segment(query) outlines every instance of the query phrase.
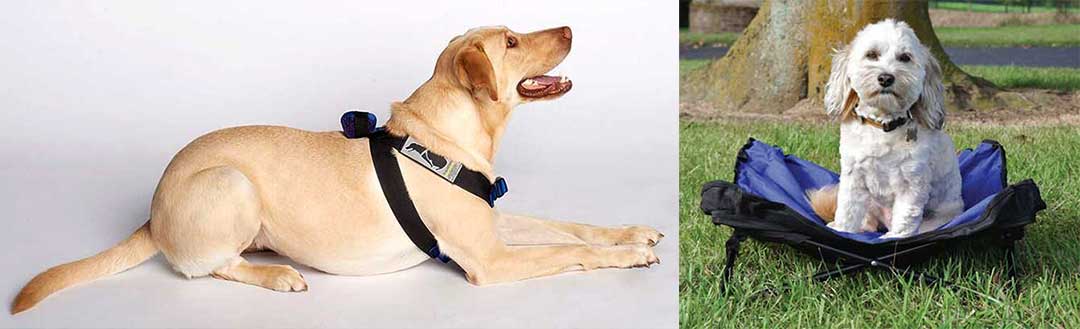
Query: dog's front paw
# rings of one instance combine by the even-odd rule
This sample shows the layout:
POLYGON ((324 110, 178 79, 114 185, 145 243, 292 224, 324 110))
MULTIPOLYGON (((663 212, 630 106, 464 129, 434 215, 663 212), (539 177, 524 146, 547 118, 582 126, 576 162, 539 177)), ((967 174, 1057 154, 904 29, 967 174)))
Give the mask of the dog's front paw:
POLYGON ((857 232, 850 230, 849 230, 844 226, 846 225, 841 225, 839 221, 835 221, 828 223, 826 226, 836 231, 843 232, 853 233, 857 233, 857 232))
POLYGON ((914 235, 914 232, 913 232, 890 231, 885 234, 879 237, 881 239, 893 239, 906 238, 911 236, 914 235))
POLYGON ((623 229, 619 236, 614 243, 617 245, 638 244, 642 244, 650 246, 655 246, 664 236, 662 233, 650 227, 642 226, 630 226, 623 229))
POLYGON ((659 264, 660 260, 654 253, 652 248, 645 245, 638 244, 632 245, 602 247, 600 250, 603 256, 594 263, 584 263, 582 264, 586 270, 590 270, 600 268, 625 268, 648 267, 654 264, 659 264))
POLYGON ((638 245, 628 246, 632 250, 629 267, 649 267, 653 264, 659 264, 660 260, 655 254, 652 248, 648 246, 638 245))

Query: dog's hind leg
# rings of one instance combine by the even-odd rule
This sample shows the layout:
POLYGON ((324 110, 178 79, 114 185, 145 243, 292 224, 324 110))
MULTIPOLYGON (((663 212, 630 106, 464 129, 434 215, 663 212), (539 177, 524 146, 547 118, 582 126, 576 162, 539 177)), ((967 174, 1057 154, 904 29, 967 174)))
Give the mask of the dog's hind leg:
POLYGON ((497 219, 497 226, 500 238, 509 245, 581 244, 585 244, 606 246, 640 244, 652 246, 659 242, 663 235, 655 229, 643 226, 605 227, 562 221, 542 219, 528 216, 507 214, 500 214, 497 219))
POLYGON ((301 274, 290 266, 286 265, 266 265, 252 264, 248 262, 241 257, 237 256, 230 260, 227 265, 214 270, 211 274, 212 277, 220 279, 234 281, 258 286, 273 290, 286 292, 293 291, 307 291, 307 285, 301 274))
POLYGON ((156 243, 175 269, 189 278, 212 275, 216 278, 231 280, 257 285, 275 290, 290 291, 307 290, 302 278, 292 267, 281 265, 256 265, 245 262, 239 255, 250 246, 260 232, 262 209, 254 184, 240 171, 228 166, 206 168, 185 176, 181 170, 166 173, 155 197, 152 209, 151 230, 156 243))

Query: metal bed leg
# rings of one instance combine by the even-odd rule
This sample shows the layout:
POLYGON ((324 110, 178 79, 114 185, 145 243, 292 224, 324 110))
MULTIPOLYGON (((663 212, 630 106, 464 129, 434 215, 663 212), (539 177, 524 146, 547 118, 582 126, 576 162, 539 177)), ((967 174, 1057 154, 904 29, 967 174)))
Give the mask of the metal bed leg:
POLYGON ((844 274, 845 270, 849 273, 853 270, 857 270, 867 266, 884 268, 899 274, 917 278, 928 284, 936 284, 941 283, 951 287, 950 283, 934 276, 910 269, 901 269, 893 266, 889 260, 936 244, 935 242, 928 243, 876 258, 872 259, 850 252, 842 250, 810 240, 803 241, 818 248, 825 249, 850 259, 862 262, 851 265, 835 270, 814 275, 815 279, 822 280, 840 274, 844 274))
POLYGON ((837 269, 822 271, 817 273, 812 276, 813 279, 819 281, 824 281, 829 279, 837 275, 846 274, 851 274, 864 268, 869 264, 861 263, 845 266, 837 269))
POLYGON ((726 260, 723 275, 725 283, 731 279, 734 265, 738 255, 739 248, 741 243, 746 238, 746 236, 735 230, 725 244, 726 254, 726 260))
POLYGON ((1005 243, 1004 249, 1005 253, 1005 259, 1009 282, 1013 285, 1014 293, 1018 296, 1022 288, 1019 281, 1019 262, 1017 258, 1016 245, 1016 241, 1023 236, 1023 232, 1017 233, 1008 231, 1003 233, 1001 238, 1005 243))

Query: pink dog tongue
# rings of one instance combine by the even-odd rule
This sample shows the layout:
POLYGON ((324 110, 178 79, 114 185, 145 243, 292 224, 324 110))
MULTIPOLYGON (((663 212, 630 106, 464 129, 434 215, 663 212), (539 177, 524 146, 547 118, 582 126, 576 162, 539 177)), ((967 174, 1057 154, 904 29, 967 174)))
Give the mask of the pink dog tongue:
POLYGON ((544 75, 540 75, 526 79, 521 85, 525 88, 531 90, 541 90, 559 82, 562 78, 561 77, 544 75), (532 80, 535 84, 527 82, 532 80))

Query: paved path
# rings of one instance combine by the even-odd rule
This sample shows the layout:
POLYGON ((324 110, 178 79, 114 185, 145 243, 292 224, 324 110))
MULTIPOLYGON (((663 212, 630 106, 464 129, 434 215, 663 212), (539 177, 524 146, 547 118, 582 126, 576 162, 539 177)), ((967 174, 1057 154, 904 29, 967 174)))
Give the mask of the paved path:
MULTIPOLYGON (((1065 67, 1080 68, 1080 47, 1061 48, 1043 47, 1034 47, 1030 48, 946 48, 946 52, 955 63, 963 65, 1008 65, 1046 67, 1065 67)), ((680 47, 680 59, 709 59, 722 57, 727 51, 727 47, 716 47, 694 48, 680 47)))

